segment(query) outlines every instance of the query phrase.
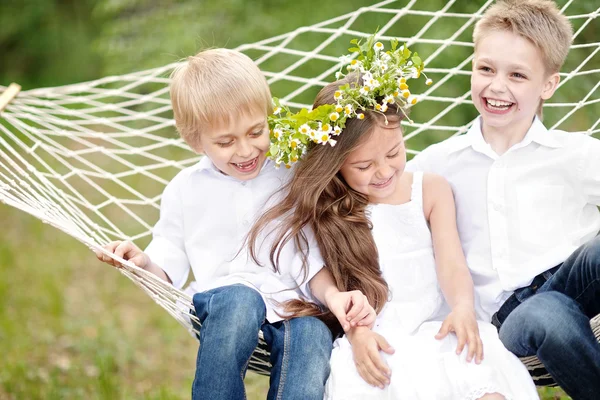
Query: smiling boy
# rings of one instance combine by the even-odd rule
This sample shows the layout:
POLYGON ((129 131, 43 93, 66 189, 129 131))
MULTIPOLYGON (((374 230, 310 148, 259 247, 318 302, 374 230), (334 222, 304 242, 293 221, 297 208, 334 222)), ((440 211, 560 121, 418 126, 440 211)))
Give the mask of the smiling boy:
POLYGON ((409 169, 430 171, 442 175, 451 183, 455 195, 459 233, 473 278, 479 303, 476 307, 481 318, 494 322, 505 346, 518 356, 537 356, 560 386, 575 399, 593 399, 600 393, 600 348, 588 321, 600 311, 600 211, 600 141, 584 134, 547 130, 541 122, 541 105, 554 94, 560 79, 558 73, 567 55, 572 39, 572 27, 553 2, 545 0, 500 0, 483 15, 475 27, 474 36, 475 49, 471 82, 471 98, 480 115, 466 134, 446 140, 425 150, 409 163, 409 169))
MULTIPOLYGON (((270 353, 271 373, 268 399, 322 399, 329 368, 328 364, 332 343, 331 332, 321 320, 313 317, 283 318, 283 303, 302 297, 315 298, 330 309, 344 326, 360 321, 368 325, 367 312, 374 320, 374 313, 360 292, 338 292, 317 251, 311 251, 306 273, 299 271, 295 249, 285 250, 285 264, 279 274, 260 266, 242 251, 249 230, 269 199, 286 182, 289 171, 277 168, 265 158, 270 144, 267 116, 272 110, 272 98, 264 75, 249 57, 239 52, 226 49, 211 49, 199 53, 177 67, 171 75, 171 98, 176 126, 181 136, 194 152, 205 154, 198 163, 179 172, 166 186, 161 199, 160 219, 154 227, 152 240, 144 253, 130 241, 116 241, 105 246, 106 250, 158 276, 178 288, 184 287, 191 269, 195 280, 186 291, 193 295, 194 311, 201 324, 195 374, 192 390, 192 399, 242 399, 246 397, 243 380, 261 331, 270 353)), ((113 265, 120 265, 112 258, 98 251, 98 259, 113 265)))

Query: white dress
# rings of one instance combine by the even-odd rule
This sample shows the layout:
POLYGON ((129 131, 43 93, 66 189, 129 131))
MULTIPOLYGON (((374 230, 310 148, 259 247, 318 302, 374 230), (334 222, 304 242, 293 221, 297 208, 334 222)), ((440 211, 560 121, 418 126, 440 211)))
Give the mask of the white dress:
POLYGON ((452 332, 440 341, 434 338, 449 310, 445 302, 437 281, 431 235, 424 215, 422 201, 422 173, 415 173, 413 178, 411 201, 400 205, 377 204, 369 206, 368 212, 373 226, 373 235, 378 248, 380 267, 390 289, 390 300, 378 316, 373 330, 383 336, 395 348, 395 354, 391 355, 380 353, 391 369, 391 383, 383 390, 368 384, 359 375, 354 364, 351 346, 345 336, 335 341, 331 359, 331 374, 326 385, 325 399, 338 400, 352 399, 463 400, 475 400, 488 393, 500 393, 507 399, 539 399, 535 386, 524 365, 501 344, 495 327, 488 323, 479 322, 479 330, 484 346, 484 360, 480 365, 466 362, 467 349, 460 355, 456 355, 457 339, 452 332))

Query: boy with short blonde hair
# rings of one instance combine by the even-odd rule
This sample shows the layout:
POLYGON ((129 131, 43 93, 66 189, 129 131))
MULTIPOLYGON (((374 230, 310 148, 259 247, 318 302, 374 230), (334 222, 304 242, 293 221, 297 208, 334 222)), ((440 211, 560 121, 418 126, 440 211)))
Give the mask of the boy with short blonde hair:
POLYGON ((474 30, 475 50, 471 83, 471 98, 480 115, 466 134, 429 147, 409 163, 410 169, 430 171, 442 175, 451 183, 455 195, 459 232, 478 296, 477 314, 497 325, 504 345, 518 356, 537 356, 560 386, 575 399, 595 399, 600 391, 600 348, 588 321, 600 311, 600 211, 600 141, 584 134, 547 130, 539 118, 542 103, 553 95, 560 80, 558 72, 566 57, 572 38, 572 27, 553 2, 545 0, 499 0, 481 18, 474 30))
MULTIPOLYGON (((195 377, 192 389, 192 399, 245 399, 244 376, 261 330, 270 351, 272 367, 268 399, 322 399, 332 345, 331 333, 323 322, 313 317, 283 318, 282 303, 301 297, 315 298, 330 309, 343 325, 367 324, 375 318, 374 312, 360 292, 339 293, 326 269, 316 247, 311 247, 308 271, 300 271, 295 249, 287 248, 282 252, 284 270, 276 273, 260 266, 241 251, 248 231, 268 200, 287 180, 288 170, 275 168, 265 157, 270 144, 267 117, 272 108, 270 90, 262 73, 250 58, 236 51, 223 49, 210 49, 191 57, 172 72, 171 97, 176 125, 182 137, 194 151, 206 154, 198 163, 179 172, 165 188, 161 201, 160 218, 153 230, 153 238, 144 253, 131 242, 112 242, 105 249, 153 273, 178 288, 184 287, 191 268, 195 279, 187 290, 192 294, 195 312, 201 324, 195 377)), ((98 259, 114 265, 113 259, 98 252, 98 259)))
POLYGON ((201 133, 216 125, 229 123, 241 114, 253 111, 261 111, 268 115, 272 113, 273 106, 270 91, 264 77, 258 68, 249 57, 237 51, 221 48, 204 51, 194 56, 188 57, 186 62, 175 68, 171 75, 170 93, 175 122, 180 135, 193 149, 201 133))

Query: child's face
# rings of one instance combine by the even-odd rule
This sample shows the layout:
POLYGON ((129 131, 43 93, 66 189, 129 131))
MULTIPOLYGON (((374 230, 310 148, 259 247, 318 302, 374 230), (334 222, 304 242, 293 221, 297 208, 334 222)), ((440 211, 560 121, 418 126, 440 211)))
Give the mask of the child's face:
POLYGON ((550 98, 554 91, 558 82, 558 74, 547 75, 539 50, 528 40, 510 32, 503 31, 491 32, 482 38, 478 44, 474 56, 471 83, 471 94, 474 105, 482 117, 484 132, 486 128, 499 129, 506 132, 521 126, 529 127, 537 110, 541 100, 550 98))
POLYGON ((399 124, 393 128, 377 126, 367 140, 352 152, 347 158, 340 171, 349 186, 353 189, 367 196, 372 203, 379 203, 384 202, 394 194, 398 181, 404 170, 406 163, 406 155, 401 128, 399 124))
POLYGON ((259 173, 265 161, 270 142, 265 112, 256 110, 242 115, 232 120, 230 124, 224 124, 213 127, 200 135, 199 151, 204 153, 222 173, 243 181, 255 178, 259 173))

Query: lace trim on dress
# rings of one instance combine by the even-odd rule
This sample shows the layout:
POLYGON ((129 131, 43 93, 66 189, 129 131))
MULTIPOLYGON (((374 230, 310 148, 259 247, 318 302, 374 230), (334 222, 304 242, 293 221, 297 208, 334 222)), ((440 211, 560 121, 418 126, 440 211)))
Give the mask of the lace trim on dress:
POLYGON ((505 400, 513 400, 512 397, 508 396, 498 389, 493 386, 484 386, 473 390, 469 392, 469 394, 463 400, 477 400, 486 395, 496 393, 504 396, 505 400))

